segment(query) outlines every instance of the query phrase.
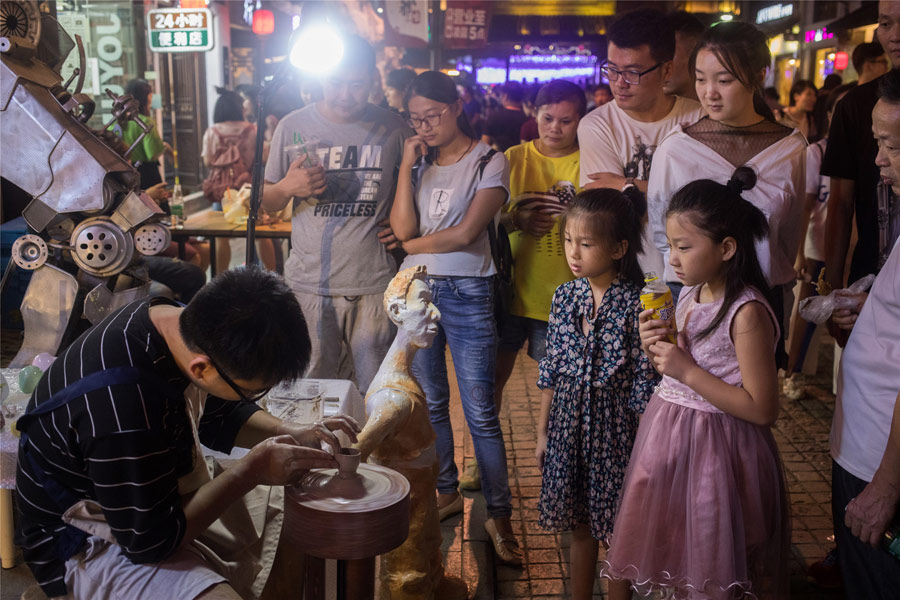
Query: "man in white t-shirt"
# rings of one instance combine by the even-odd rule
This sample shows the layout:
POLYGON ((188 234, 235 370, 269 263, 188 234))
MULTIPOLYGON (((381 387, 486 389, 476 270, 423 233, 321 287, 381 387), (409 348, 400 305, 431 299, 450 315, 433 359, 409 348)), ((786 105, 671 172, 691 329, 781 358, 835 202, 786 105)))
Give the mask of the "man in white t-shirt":
MULTIPOLYGON (((584 188, 609 188, 620 189, 631 183, 646 193, 653 154, 658 144, 677 124, 693 124, 704 114, 698 101, 665 94, 664 85, 671 75, 675 44, 675 34, 670 22, 663 13, 650 9, 641 9, 624 14, 609 29, 608 58, 602 70, 613 91, 614 101, 598 107, 581 120, 578 129, 580 152, 580 185, 584 188)), ((641 257, 641 265, 645 270, 663 271, 662 257, 645 236, 645 255, 641 257)))

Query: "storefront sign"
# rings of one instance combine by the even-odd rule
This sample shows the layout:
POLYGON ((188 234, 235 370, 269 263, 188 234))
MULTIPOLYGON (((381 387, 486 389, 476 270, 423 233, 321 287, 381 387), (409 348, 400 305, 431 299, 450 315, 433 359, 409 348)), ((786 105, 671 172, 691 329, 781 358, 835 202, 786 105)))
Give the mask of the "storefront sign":
POLYGON ((834 38, 834 33, 828 32, 826 27, 821 27, 823 28, 805 31, 804 39, 805 43, 809 43, 818 42, 834 38))
POLYGON ((756 22, 758 24, 766 23, 788 17, 793 16, 793 4, 776 4, 757 11, 756 22))
POLYGON ((490 16, 490 2, 484 1, 448 0, 444 18, 444 46, 451 49, 470 48, 483 48, 487 43, 487 39, 490 16))
POLYGON ((402 0, 385 2, 385 40, 388 45, 422 48, 426 47, 429 39, 428 0, 402 0))
POLYGON ((214 43, 213 36, 211 11, 207 9, 154 9, 147 12, 150 51, 159 52, 184 52, 207 51, 212 49, 214 43))
POLYGON ((848 68, 850 60, 848 53, 843 51, 837 52, 834 56, 834 68, 837 70, 844 70, 848 68))

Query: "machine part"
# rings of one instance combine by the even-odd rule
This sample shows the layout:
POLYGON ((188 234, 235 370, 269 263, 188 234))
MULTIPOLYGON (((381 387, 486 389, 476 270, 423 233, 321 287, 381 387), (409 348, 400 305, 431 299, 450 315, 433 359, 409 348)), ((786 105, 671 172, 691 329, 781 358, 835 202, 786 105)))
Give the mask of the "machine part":
POLYGON ((141 254, 147 256, 154 256, 165 250, 170 245, 172 238, 169 228, 159 223, 153 223, 144 225, 138 228, 134 234, 135 249, 141 254))
POLYGON ((40 267, 46 263, 49 252, 47 243, 39 236, 32 234, 27 234, 15 240, 12 247, 12 258, 16 265, 26 270, 34 270, 40 267))
MULTIPOLYGON (((46 229, 45 233, 50 236, 51 239, 64 242, 67 247, 75 226, 73 219, 66 218, 55 223, 46 229)), ((53 244, 48 242, 49 245, 53 246, 53 244)))
POLYGON ((83 314, 93 326, 113 312, 132 302, 148 295, 151 282, 147 281, 136 287, 129 288, 116 292, 110 292, 105 284, 98 285, 89 292, 85 298, 83 314))
POLYGON ((22 347, 10 364, 10 368, 20 368, 31 364, 35 357, 42 352, 57 355, 73 314, 78 294, 78 283, 72 275, 50 264, 46 264, 39 268, 35 269, 21 305, 21 311, 24 324, 24 337, 22 347))
POLYGON ((145 193, 136 190, 128 193, 125 198, 111 215, 111 220, 123 230, 129 231, 142 224, 152 217, 165 215, 164 211, 145 193))
POLYGON ((126 233, 108 217, 94 217, 81 222, 73 232, 71 240, 73 260, 79 268, 90 274, 102 277, 113 275, 122 271, 131 261, 134 251, 134 242, 132 237, 126 233))
POLYGON ((8 38, 15 37, 24 39, 33 47, 37 47, 41 34, 41 16, 36 0, 29 0, 22 2, 0 2, 0 36, 8 38))

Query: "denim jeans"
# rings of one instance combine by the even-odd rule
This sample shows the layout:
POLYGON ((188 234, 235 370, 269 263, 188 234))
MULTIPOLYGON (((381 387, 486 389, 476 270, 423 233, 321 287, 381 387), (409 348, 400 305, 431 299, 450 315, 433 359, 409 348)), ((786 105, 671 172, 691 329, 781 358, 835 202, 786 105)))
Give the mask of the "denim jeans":
POLYGON ((482 488, 490 517, 507 517, 511 515, 511 503, 504 441, 494 403, 495 362, 497 335, 493 311, 492 281, 490 277, 426 277, 434 302, 442 314, 438 332, 431 347, 419 350, 413 362, 413 372, 425 392, 431 422, 436 434, 436 448, 439 460, 438 491, 443 494, 454 493, 458 487, 458 470, 455 463, 453 434, 449 411, 450 391, 444 348, 449 345, 457 378, 463 410, 472 437, 476 458, 481 471, 482 488))

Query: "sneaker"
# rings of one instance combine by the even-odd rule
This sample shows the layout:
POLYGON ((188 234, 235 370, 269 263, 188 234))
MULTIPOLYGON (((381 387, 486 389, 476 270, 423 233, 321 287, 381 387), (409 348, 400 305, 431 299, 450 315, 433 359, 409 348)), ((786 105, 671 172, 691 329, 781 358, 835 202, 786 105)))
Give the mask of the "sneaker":
POLYGON ((788 398, 794 400, 802 398, 805 394, 805 388, 799 383, 797 375, 784 378, 783 389, 783 394, 788 398))
POLYGON ((842 577, 838 561, 837 546, 827 553, 823 559, 810 565, 807 570, 807 576, 817 585, 822 588, 831 589, 842 588, 842 577))
POLYGON ((459 489, 463 490, 472 491, 481 490, 481 483, 480 470, 476 461, 473 459, 468 465, 464 471, 463 475, 459 479, 459 489))

